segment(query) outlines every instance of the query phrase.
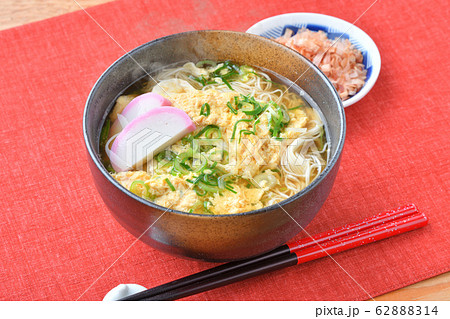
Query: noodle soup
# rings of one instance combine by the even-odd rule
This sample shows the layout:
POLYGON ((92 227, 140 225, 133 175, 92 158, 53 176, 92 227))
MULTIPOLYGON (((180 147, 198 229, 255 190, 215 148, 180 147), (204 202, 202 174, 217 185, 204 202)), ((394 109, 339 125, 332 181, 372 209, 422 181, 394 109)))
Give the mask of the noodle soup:
POLYGON ((135 194, 162 206, 185 212, 203 214, 236 214, 258 209, 275 204, 297 193, 310 184, 326 167, 329 146, 326 139, 324 125, 318 112, 300 96, 301 89, 292 90, 292 85, 272 74, 247 65, 239 65, 229 61, 218 63, 211 61, 202 61, 196 64, 190 62, 178 67, 165 69, 140 87, 119 97, 102 130, 100 145, 104 164, 119 183, 135 194), (128 170, 115 171, 110 163, 111 145, 119 133, 115 134, 114 128, 121 119, 121 113, 132 100, 147 92, 156 93, 169 101, 175 107, 185 112, 195 124, 196 129, 158 153, 151 156, 143 163, 128 170))

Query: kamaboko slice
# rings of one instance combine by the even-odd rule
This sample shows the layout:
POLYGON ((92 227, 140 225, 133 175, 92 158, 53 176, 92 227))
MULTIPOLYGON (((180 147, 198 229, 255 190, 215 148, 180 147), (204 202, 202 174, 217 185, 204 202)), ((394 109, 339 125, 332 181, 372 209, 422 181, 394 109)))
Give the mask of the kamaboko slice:
POLYGON ((118 114, 118 118, 114 122, 111 127, 110 131, 109 136, 110 137, 122 131, 126 126, 130 122, 154 108, 164 106, 172 106, 172 104, 169 100, 158 94, 154 93, 146 93, 136 97, 124 108, 122 112, 118 114))
POLYGON ((130 122, 116 138, 111 148, 111 153, 110 158, 112 166, 116 172, 126 171, 134 169, 138 170, 143 168, 143 164, 152 159, 158 153, 167 147, 173 144, 183 137, 196 129, 195 125, 189 116, 183 111, 174 107, 156 107, 130 122))

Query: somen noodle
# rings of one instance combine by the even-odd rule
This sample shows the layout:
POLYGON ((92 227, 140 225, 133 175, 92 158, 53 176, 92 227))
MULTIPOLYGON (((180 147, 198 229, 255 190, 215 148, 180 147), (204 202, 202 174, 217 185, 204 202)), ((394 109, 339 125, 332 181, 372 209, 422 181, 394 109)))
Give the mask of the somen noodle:
POLYGON ((205 214, 230 214, 246 212, 275 204, 299 192, 313 181, 325 168, 327 163, 328 147, 323 123, 319 113, 298 94, 267 73, 256 68, 227 61, 220 63, 206 60, 195 64, 190 62, 178 67, 169 68, 162 71, 137 91, 119 97, 103 128, 100 144, 102 149, 104 162, 115 179, 132 192, 159 205, 186 212, 205 214), (154 156, 145 164, 127 171, 115 172, 109 164, 111 153, 110 147, 117 134, 112 134, 112 127, 118 122, 124 121, 121 112, 133 98, 147 92, 154 92, 169 100, 173 106, 184 111, 196 125, 196 130, 154 156))

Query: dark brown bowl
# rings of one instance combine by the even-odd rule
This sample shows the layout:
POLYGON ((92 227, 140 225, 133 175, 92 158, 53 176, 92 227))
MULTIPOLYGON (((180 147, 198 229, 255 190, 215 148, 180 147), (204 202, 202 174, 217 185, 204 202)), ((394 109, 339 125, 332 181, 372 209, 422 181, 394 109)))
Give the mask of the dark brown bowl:
POLYGON ((321 208, 333 185, 338 169, 345 136, 345 117, 341 100, 330 82, 313 64, 296 52, 271 40, 250 34, 227 31, 194 31, 167 36, 142 45, 119 59, 108 68, 95 84, 88 98, 84 112, 83 129, 90 167, 97 189, 113 216, 124 228, 144 242, 159 250, 175 255, 212 261, 227 261, 245 258, 269 251, 285 243, 301 231, 301 227, 306 227, 321 208), (328 165, 324 172, 307 187, 292 197, 277 204, 257 210, 239 214, 227 215, 202 215, 186 213, 165 208, 143 199, 130 192, 113 179, 101 163, 99 153, 99 138, 101 127, 116 98, 133 83, 145 76, 147 72, 151 74, 168 65, 184 61, 197 61, 206 59, 220 61, 229 60, 271 70, 298 84, 317 104, 326 123, 327 137, 331 146, 328 165))

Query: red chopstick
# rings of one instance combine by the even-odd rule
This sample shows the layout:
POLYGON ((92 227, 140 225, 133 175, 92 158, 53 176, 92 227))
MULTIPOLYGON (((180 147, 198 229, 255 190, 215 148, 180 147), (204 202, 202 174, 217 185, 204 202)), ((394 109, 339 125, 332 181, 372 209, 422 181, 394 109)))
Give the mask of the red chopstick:
POLYGON ((415 205, 411 204, 367 218, 357 223, 354 223, 282 246, 266 254, 245 260, 229 263, 185 277, 151 289, 126 297, 120 300, 174 300, 215 288, 271 271, 293 265, 302 263, 356 247, 425 226, 428 221, 427 217, 418 211, 415 205))
POLYGON ((422 213, 411 215, 399 220, 395 220, 380 226, 370 229, 366 229, 360 232, 329 241, 324 242, 319 245, 315 245, 302 250, 295 250, 294 252, 297 256, 298 264, 317 259, 329 255, 337 253, 370 243, 387 238, 425 226, 428 222, 428 218, 422 213))
POLYGON ((291 243, 286 244, 289 248, 291 252, 307 248, 311 246, 332 240, 368 229, 396 220, 415 214, 419 213, 417 208, 413 203, 408 205, 402 206, 394 210, 386 211, 364 219, 358 222, 352 223, 346 225, 311 237, 307 237, 291 243))

